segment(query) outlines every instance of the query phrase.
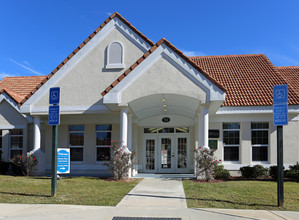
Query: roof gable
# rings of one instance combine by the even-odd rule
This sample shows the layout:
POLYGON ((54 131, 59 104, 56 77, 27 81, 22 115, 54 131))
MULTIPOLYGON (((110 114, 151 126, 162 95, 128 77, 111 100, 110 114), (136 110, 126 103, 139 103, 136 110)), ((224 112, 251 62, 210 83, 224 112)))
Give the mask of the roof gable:
MULTIPOLYGON (((165 39, 163 38, 155 44, 153 47, 140 58, 108 87, 101 93, 104 97, 103 104, 113 104, 126 105, 127 100, 122 100, 122 93, 129 87, 160 59, 164 58, 179 70, 181 74, 185 75, 188 79, 188 81, 191 81, 197 85, 197 88, 200 87, 201 91, 205 91, 206 95, 206 99, 200 101, 206 102, 215 101, 219 101, 223 102, 225 95, 225 90, 223 86, 193 63, 189 58, 184 55, 165 39)), ((160 87, 155 90, 165 93, 165 91, 160 87)), ((184 95, 187 90, 181 91, 177 93, 184 95)), ((155 78, 157 81, 162 77, 162 75, 155 78)), ((172 87, 176 87, 177 82, 173 84, 172 83, 172 87)), ((167 66, 165 62, 163 66, 167 66)), ((156 70, 162 73, 161 70, 156 70)), ((191 90, 191 93, 196 91, 191 90)), ((153 72, 151 75, 155 75, 153 72)), ((199 93, 198 95, 202 97, 199 93)), ((172 77, 171 75, 168 77, 172 77)))
POLYGON ((110 21, 114 19, 118 19, 126 25, 128 27, 123 27, 125 28, 123 29, 130 28, 136 36, 132 36, 135 37, 138 41, 137 37, 138 37, 144 40, 144 41, 147 45, 152 46, 155 44, 139 31, 125 19, 117 12, 115 12, 107 18, 99 27, 82 42, 77 48, 60 63, 54 70, 41 81, 40 81, 38 85, 24 97, 22 101, 20 101, 20 105, 23 105, 32 95, 36 93, 37 90, 41 87, 51 78, 65 65, 70 61, 72 57, 76 55, 79 51, 105 27, 110 21))
POLYGON ((120 76, 105 89, 101 94, 104 96, 118 84, 127 76, 140 64, 148 57, 160 46, 164 43, 166 45, 176 53, 189 64, 203 75, 214 84, 221 90, 224 92, 227 90, 211 76, 204 71, 198 66, 196 65, 186 56, 179 50, 168 41, 164 38, 163 38, 160 40, 148 51, 133 64, 120 76))

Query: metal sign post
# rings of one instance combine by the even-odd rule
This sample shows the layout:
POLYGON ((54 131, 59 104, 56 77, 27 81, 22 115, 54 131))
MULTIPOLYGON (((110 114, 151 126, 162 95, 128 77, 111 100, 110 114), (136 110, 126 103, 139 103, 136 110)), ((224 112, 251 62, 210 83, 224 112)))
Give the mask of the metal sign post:
POLYGON ((278 207, 283 206, 284 200, 284 189, 283 170, 283 126, 277 126, 277 173, 277 189, 278 207))
POLYGON ((51 195, 52 197, 56 197, 57 187, 57 154, 58 136, 58 126, 56 125, 54 126, 52 126, 52 168, 51 185, 51 195))
POLYGON ((286 85, 278 85, 273 87, 273 122, 276 127, 277 125, 277 190, 278 206, 283 206, 284 200, 284 193, 283 172, 283 125, 287 125, 288 123, 288 105, 287 107, 288 99, 288 86, 286 85))
POLYGON ((57 188, 57 156, 58 136, 58 126, 60 122, 59 105, 58 106, 60 99, 60 90, 59 86, 54 88, 50 88, 49 97, 49 104, 52 104, 52 106, 49 106, 48 123, 50 126, 54 126, 52 128, 52 167, 51 186, 51 196, 54 197, 56 196, 57 188))

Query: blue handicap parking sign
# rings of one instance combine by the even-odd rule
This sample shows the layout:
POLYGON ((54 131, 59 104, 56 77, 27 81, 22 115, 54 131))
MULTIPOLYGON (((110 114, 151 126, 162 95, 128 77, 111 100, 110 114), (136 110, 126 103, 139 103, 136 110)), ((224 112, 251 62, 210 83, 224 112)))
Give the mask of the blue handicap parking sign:
POLYGON ((277 85, 273 87, 273 103, 276 104, 287 104, 288 102, 288 85, 277 85))
POLYGON ((273 107, 273 122, 275 126, 288 125, 288 105, 286 104, 275 104, 273 107))
POLYGON ((49 106, 48 122, 49 125, 58 125, 60 124, 60 120, 59 107, 58 105, 53 105, 55 106, 49 106))
POLYGON ((60 100, 60 87, 52 87, 54 88, 50 88, 49 100, 49 104, 59 104, 60 100))

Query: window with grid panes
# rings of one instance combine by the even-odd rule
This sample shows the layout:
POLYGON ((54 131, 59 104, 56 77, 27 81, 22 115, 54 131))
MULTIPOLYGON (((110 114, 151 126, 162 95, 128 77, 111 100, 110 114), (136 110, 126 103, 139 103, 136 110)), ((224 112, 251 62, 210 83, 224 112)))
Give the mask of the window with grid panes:
POLYGON ((10 158, 12 158, 18 155, 22 155, 23 151, 23 129, 11 129, 13 130, 9 130, 9 134, 10 138, 9 137, 10 145, 10 158))
POLYGON ((111 154, 110 149, 111 141, 112 125, 96 125, 96 161, 105 161, 110 160, 110 156, 111 154))
POLYGON ((264 123, 260 123, 252 122, 251 125, 251 134, 252 154, 252 161, 268 161, 269 138, 269 124, 268 122, 264 123))
POLYGON ((230 161, 237 162, 239 161, 240 143, 240 123, 223 123, 223 137, 224 157, 224 161, 230 161))
POLYGON ((69 138, 70 156, 70 160, 73 162, 83 162, 84 143, 84 125, 69 125, 69 138))

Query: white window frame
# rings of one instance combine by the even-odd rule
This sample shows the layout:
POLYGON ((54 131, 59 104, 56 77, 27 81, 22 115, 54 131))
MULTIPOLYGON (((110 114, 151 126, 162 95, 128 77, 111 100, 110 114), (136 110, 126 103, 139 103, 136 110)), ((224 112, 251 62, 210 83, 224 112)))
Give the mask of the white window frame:
MULTIPOLYGON (((11 151, 14 150, 21 150, 23 155, 24 144, 24 129, 10 129, 9 132, 9 158, 12 159, 11 156, 11 151), (22 145, 23 147, 21 148, 11 148, 11 138, 13 137, 23 137, 22 141, 22 145), (11 135, 11 131, 10 133, 11 130, 22 130, 22 135, 11 135)), ((1 135, 2 137, 2 132, 1 135)))
POLYGON ((117 41, 114 41, 110 43, 107 48, 107 62, 106 69, 123 69, 125 67, 124 62, 124 48, 121 42, 117 41), (120 45, 121 47, 121 63, 110 63, 110 48, 112 44, 113 44, 116 43, 120 45))
POLYGON ((225 122, 223 123, 222 124, 222 135, 223 151, 223 155, 222 162, 225 164, 240 164, 241 150, 240 148, 241 144, 241 123, 239 122, 225 122), (234 144, 230 145, 232 144, 225 144, 224 141, 224 131, 239 131, 239 145, 234 144), (225 148, 226 147, 238 147, 239 149, 239 159, 238 161, 234 161, 224 160, 225 148), (225 123, 238 123, 240 128, 238 129, 224 129, 223 126, 225 123))
MULTIPOLYGON (((95 148, 95 162, 98 163, 102 164, 106 161, 102 160, 104 161, 98 161, 97 158, 97 149, 100 148, 110 148, 108 147, 112 145, 112 143, 109 144, 111 145, 97 145, 97 143, 95 143, 96 147, 95 148)), ((109 125, 111 126, 111 130, 96 130, 96 131, 96 135, 98 132, 101 133, 106 132, 110 132, 111 134, 111 140, 112 138, 112 124, 102 124, 100 125, 99 123, 99 126, 104 125, 109 125)), ((110 157, 111 155, 111 148, 110 150, 110 157)), ((96 125, 97 126, 96 124, 95 129, 96 129, 96 125)))
POLYGON ((268 164, 269 162, 269 144, 270 140, 269 129, 269 122, 251 122, 251 134, 250 132, 251 136, 251 162, 254 164, 268 164), (267 146, 266 144, 257 144, 253 145, 252 142, 252 131, 267 131, 268 133, 268 142, 267 146), (253 156, 252 158, 253 151, 253 147, 267 147, 267 160, 265 161, 253 161, 253 156), (252 128, 252 123, 266 123, 268 124, 268 128, 256 129, 257 128, 253 129, 252 128))
POLYGON ((72 163, 80 163, 78 164, 84 163, 84 157, 85 135, 85 125, 83 124, 77 125, 71 124, 73 125, 68 125, 68 145, 71 152, 71 148, 82 148, 83 150, 82 161, 71 161, 71 158, 70 161, 72 163), (70 142, 70 133, 83 133, 83 139, 84 137, 83 144, 84 145, 71 145, 70 142), (70 131, 70 126, 83 126, 83 130, 81 131, 70 131))

